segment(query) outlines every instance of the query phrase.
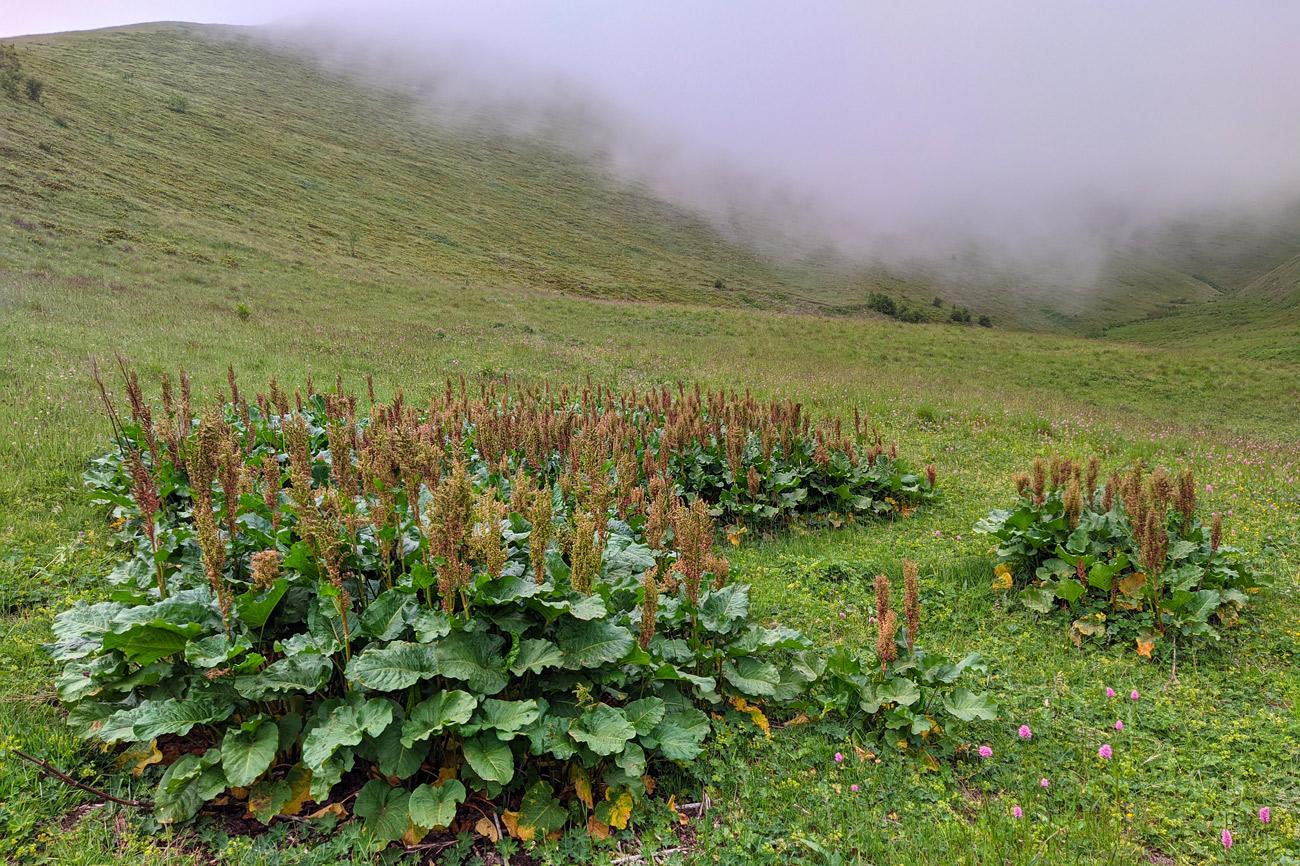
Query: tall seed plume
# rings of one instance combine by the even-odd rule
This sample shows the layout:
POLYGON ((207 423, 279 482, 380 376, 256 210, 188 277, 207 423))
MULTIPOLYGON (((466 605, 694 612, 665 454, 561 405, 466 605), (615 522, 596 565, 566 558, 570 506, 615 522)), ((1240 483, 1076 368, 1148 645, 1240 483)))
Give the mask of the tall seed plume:
POLYGON ((707 506, 702 499, 696 498, 688 508, 679 499, 673 509, 672 523, 679 556, 676 565, 685 582, 687 596, 693 604, 698 601, 700 585, 704 571, 704 561, 712 547, 712 521, 707 506))
POLYGON ((1032 464, 1034 503, 1037 507, 1041 507, 1044 501, 1047 477, 1047 465, 1042 457, 1036 457, 1032 464))
POLYGON ((574 512, 571 523, 570 539, 571 543, 571 585, 577 591, 584 594, 590 594, 594 579, 600 568, 601 553, 596 547, 597 536, 595 518, 579 509, 574 512))
POLYGON ((709 553, 704 559, 704 572, 713 575, 712 589, 720 590, 727 584, 730 568, 729 562, 726 558, 709 553))
POLYGON ((1147 512, 1142 541, 1142 552, 1147 573, 1154 581, 1163 570, 1168 550, 1168 537, 1165 527, 1164 515, 1158 509, 1153 507, 1147 512))
POLYGON ((891 609, 891 588, 889 578, 883 574, 878 574, 874 580, 874 586, 876 605, 876 615, 878 620, 887 612, 891 609))
POLYGON ((1173 484, 1168 474, 1163 468, 1159 468, 1152 475, 1149 482, 1150 494, 1153 501, 1163 510, 1168 508, 1171 502, 1173 484))
POLYGON ((544 486, 533 492, 525 516, 533 527, 529 537, 529 557, 534 573, 534 579, 537 584, 543 583, 546 577, 545 562, 545 552, 554 532, 552 501, 552 494, 549 487, 544 486))
POLYGON ((1094 501, 1100 470, 1100 462, 1098 456, 1094 454, 1089 459, 1086 471, 1084 492, 1089 502, 1094 501))
POLYGON ((641 608, 641 616, 639 638, 639 643, 642 649, 648 649, 655 633, 658 603, 659 587, 655 574, 656 568, 650 568, 643 576, 642 585, 644 595, 641 608))
POLYGON ((907 624, 907 632, 906 636, 909 649, 914 649, 914 641, 919 629, 920 615, 918 575, 918 563, 905 559, 903 563, 905 592, 904 601, 904 611, 907 624))
POLYGON ((260 590, 269 589, 277 581, 280 571, 281 558, 278 551, 268 549, 254 554, 251 558, 252 574, 252 582, 254 587, 260 590))
POLYGON ((1071 529, 1077 528, 1084 506, 1083 497, 1079 482, 1072 475, 1067 483, 1064 499, 1064 505, 1071 529))
POLYGON ((895 661, 899 655, 895 639, 898 625, 896 612, 888 609, 883 616, 877 616, 877 623, 878 631, 876 639, 876 649, 882 668, 895 661))
POLYGON ((1175 509, 1183 516, 1182 530, 1185 534, 1189 527, 1196 505, 1197 498, 1193 470, 1189 467, 1179 474, 1177 481, 1177 491, 1175 497, 1175 509))

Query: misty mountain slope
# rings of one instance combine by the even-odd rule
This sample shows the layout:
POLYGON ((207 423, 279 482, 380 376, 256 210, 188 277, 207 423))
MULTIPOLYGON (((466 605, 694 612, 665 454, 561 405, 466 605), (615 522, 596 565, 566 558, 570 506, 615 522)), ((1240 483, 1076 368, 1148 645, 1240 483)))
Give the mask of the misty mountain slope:
POLYGON ((156 24, 19 39, 24 67, 47 84, 42 104, 0 97, 0 267, 128 288, 143 281, 192 285, 196 301, 229 309, 252 300, 310 307, 313 283, 418 285, 433 278, 493 287, 546 289, 590 297, 789 309, 835 315, 871 315, 870 295, 884 291, 926 321, 947 322, 956 307, 991 317, 998 326, 1087 334, 1219 300, 1300 252, 1300 222, 1198 230, 1120 251, 1098 264, 1045 271, 957 259, 905 269, 858 264, 826 247, 783 261, 736 242, 697 214, 618 178, 571 151, 489 130, 442 124, 412 92, 372 87, 253 37, 245 29, 181 24, 156 24))
POLYGON ((43 105, 0 98, 0 205, 9 217, 0 228, 0 252, 9 268, 82 274, 110 266, 110 282, 176 276, 199 285, 236 284, 298 269, 356 281, 387 275, 434 275, 486 284, 532 286, 600 297, 737 305, 785 305, 787 291, 814 303, 821 285, 846 277, 807 266, 781 268, 728 241, 692 214, 606 177, 577 158, 535 143, 425 122, 412 99, 323 72, 310 62, 260 47, 231 29, 184 25, 154 25, 20 40, 22 62, 47 83, 43 105))
POLYGON ((1203 281, 1228 294, 1250 294, 1249 286, 1300 254, 1300 207, 1291 207, 1255 220, 1238 219, 1210 225, 1187 222, 1178 224, 1146 242, 1145 248, 1151 256, 1171 268, 1203 281))
POLYGON ((981 260, 968 265, 963 273, 961 261, 942 270, 921 268, 919 277, 937 294, 989 314, 1000 322, 1015 322, 1022 328, 1094 335, 1108 327, 1141 319, 1185 306, 1213 301, 1221 295, 1213 286, 1168 266, 1143 252, 1130 249, 1115 252, 1102 262, 1063 263, 1053 270, 998 269, 981 260))
POLYGON ((1249 283, 1241 292, 1242 297, 1261 299, 1283 308, 1294 308, 1300 304, 1300 255, 1296 255, 1272 270, 1249 283))
POLYGON ((1248 283, 1236 294, 1214 303, 1177 307, 1168 315, 1156 315, 1144 320, 1106 329, 1105 336, 1111 339, 1211 351, 1220 355, 1300 363, 1300 254, 1248 283))

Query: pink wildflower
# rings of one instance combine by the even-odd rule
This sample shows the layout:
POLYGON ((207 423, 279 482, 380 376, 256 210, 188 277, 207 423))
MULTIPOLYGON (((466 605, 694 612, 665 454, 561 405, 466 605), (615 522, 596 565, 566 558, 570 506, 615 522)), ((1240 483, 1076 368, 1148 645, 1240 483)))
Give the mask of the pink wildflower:
POLYGON ((1098 753, 1099 757, 1106 759, 1110 759, 1113 754, 1111 746, 1108 744, 1104 744, 1099 748, 1098 753))
POLYGON ((1107 687, 1105 691, 1107 697, 1115 697, 1115 692, 1112 687, 1107 687))
POLYGON ((986 745, 981 745, 978 750, 978 752, 981 758, 991 758, 993 753, 991 748, 986 745))
POLYGON ((1050 784, 1048 778, 1042 778, 1039 783, 1042 788, 1048 788, 1050 784))
POLYGON ((1224 828, 1221 834, 1221 841, 1224 848, 1227 849, 1231 848, 1233 844, 1232 834, 1228 828, 1224 828))
POLYGON ((844 759, 843 753, 836 752, 834 756, 834 761, 837 763, 842 763, 844 759))
POLYGON ((855 784, 850 785, 850 790, 855 793, 859 791, 860 790, 859 785, 855 784))
POLYGON ((1032 733, 1031 728, 1027 725, 1021 725, 1019 729, 1018 734, 1021 739, 1028 739, 1032 738, 1032 733))
POLYGON ((1013 816, 1017 819, 1023 818, 1023 811, 1021 807, 1017 806, 1013 808, 1013 816))
POLYGON ((1117 720, 1114 727, 1116 731, 1122 731, 1124 727, 1122 720, 1117 720))
POLYGON ((1139 691, 1135 689, 1130 693, 1130 699, 1135 701, 1140 699, 1140 695, 1139 691))
POLYGON ((1271 812, 1269 807, 1265 806, 1259 810, 1259 820, 1266 825, 1271 822, 1271 812))

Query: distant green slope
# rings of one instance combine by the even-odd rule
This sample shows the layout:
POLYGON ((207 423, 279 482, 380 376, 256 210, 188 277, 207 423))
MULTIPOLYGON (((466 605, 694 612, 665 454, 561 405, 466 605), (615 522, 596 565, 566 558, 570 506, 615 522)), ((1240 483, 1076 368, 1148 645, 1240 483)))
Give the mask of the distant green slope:
POLYGON ((1150 242, 1151 255, 1169 267, 1203 281, 1224 293, 1249 293, 1249 286, 1300 253, 1300 208, 1292 207, 1264 219, 1249 220, 1243 219, 1225 221, 1213 226, 1186 224, 1175 225, 1150 242))
POLYGON ((1105 334, 1108 338, 1154 345, 1165 345, 1212 351, 1223 355, 1300 363, 1300 254, 1249 282, 1234 296, 1215 303, 1183 307, 1167 315, 1155 315, 1143 321, 1129 323, 1108 329, 1105 334))
POLYGON ((500 133, 439 124, 409 93, 376 89, 258 40, 249 29, 184 24, 157 24, 18 39, 23 65, 47 84, 42 103, 0 97, 0 270, 48 274, 120 290, 145 282, 193 286, 195 303, 226 307, 287 297, 310 304, 312 282, 349 285, 448 279, 485 287, 537 288, 590 297, 788 309, 833 315, 871 316, 870 294, 883 291, 928 321, 948 321, 955 308, 988 315, 1000 326, 1086 334, 1198 307, 1238 293, 1273 304, 1288 299, 1286 261, 1300 253, 1300 218, 1275 224, 1182 229, 1117 254, 1096 272, 1031 275, 979 268, 902 272, 854 265, 823 249, 786 263, 724 237, 702 217, 618 180, 577 154, 500 133))
POLYGON ((1241 296, 1264 300, 1282 308, 1293 308, 1300 304, 1300 255, 1296 255, 1272 270, 1249 283, 1241 292, 1241 296))
POLYGON ((415 276, 431 274, 489 284, 541 287, 591 296, 766 306, 815 296, 827 282, 851 283, 842 272, 780 267, 724 239, 701 218, 616 182, 572 156, 520 140, 425 122, 411 98, 326 73, 309 61, 268 50, 231 28, 156 25, 22 39, 19 50, 25 68, 47 82, 43 105, 0 98, 0 206, 8 217, 0 228, 0 263, 15 269, 97 274, 110 261, 123 281, 159 271, 210 284, 240 283, 247 272, 305 269, 364 281, 372 270, 415 276))

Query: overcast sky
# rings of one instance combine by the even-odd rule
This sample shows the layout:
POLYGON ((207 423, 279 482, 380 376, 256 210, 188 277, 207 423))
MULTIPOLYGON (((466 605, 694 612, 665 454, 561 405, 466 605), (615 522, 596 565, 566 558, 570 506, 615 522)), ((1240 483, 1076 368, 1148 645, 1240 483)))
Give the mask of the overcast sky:
POLYGON ((571 92, 590 92, 623 129, 625 158, 663 162, 640 167, 669 186, 718 166, 755 181, 745 193, 761 197, 779 190, 820 214, 845 241, 890 235, 969 237, 1024 246, 1096 231, 1117 235, 1190 214, 1259 210, 1300 195, 1300 1, 1204 3, 1193 0, 1056 2, 868 0, 777 2, 560 0, 335 4, 329 8, 293 0, 157 2, 150 0, 1 0, 0 31, 9 35, 79 29, 163 19, 286 26, 345 34, 350 51, 363 44, 393 67, 426 65, 431 57, 478 58, 463 69, 461 98, 472 99, 479 84, 484 101, 540 92, 539 82, 567 81, 571 92))

